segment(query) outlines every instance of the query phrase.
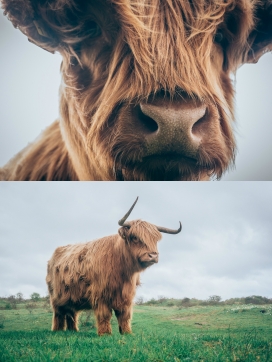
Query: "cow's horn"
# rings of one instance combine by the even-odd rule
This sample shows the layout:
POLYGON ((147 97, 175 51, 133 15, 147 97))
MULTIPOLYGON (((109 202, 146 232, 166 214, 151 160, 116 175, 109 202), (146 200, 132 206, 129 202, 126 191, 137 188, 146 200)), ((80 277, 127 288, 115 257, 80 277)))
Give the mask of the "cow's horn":
POLYGON ((118 223, 120 226, 130 226, 130 225, 129 221, 128 223, 125 223, 126 220, 129 216, 138 200, 138 196, 135 201, 129 210, 122 219, 119 220, 118 223))
POLYGON ((164 227, 161 227, 157 226, 158 231, 165 233, 172 234, 177 234, 181 231, 182 227, 182 225, 180 221, 179 224, 180 222, 180 227, 176 230, 169 229, 164 227))

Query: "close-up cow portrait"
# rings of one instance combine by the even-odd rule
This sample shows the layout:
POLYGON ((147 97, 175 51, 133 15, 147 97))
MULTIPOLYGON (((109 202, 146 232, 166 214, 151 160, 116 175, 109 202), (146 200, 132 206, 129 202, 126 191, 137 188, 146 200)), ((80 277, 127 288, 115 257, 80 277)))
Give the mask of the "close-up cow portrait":
POLYGON ((65 329, 78 331, 78 317, 81 310, 94 309, 99 335, 111 334, 111 326, 110 322, 113 310, 118 321, 120 334, 131 333, 131 324, 133 300, 137 287, 140 283, 140 273, 158 261, 158 252, 157 243, 162 237, 161 233, 178 234, 181 230, 181 222, 178 230, 172 230, 164 227, 160 227, 141 220, 126 221, 137 202, 138 197, 129 210, 119 222, 120 227, 117 234, 86 243, 64 246, 56 249, 48 264, 47 282, 53 313, 52 330, 56 331, 65 329))
POLYGON ((8 19, 34 44, 52 53, 58 52, 62 56, 59 119, 46 129, 36 140, 21 151, 0 169, 0 180, 126 180, 130 181, 153 180, 171 181, 220 179, 223 174, 235 164, 236 146, 233 128, 234 114, 234 92, 233 77, 240 66, 246 63, 256 63, 263 54, 272 50, 272 0, 72 0, 1 0, 3 10, 8 19))

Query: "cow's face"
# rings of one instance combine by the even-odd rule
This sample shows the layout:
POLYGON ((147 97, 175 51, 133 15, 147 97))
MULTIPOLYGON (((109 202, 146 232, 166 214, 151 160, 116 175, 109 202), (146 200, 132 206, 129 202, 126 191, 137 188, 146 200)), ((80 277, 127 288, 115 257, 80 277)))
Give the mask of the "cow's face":
POLYGON ((229 0, 225 1, 211 0, 194 1, 172 0, 162 2, 158 0, 102 0, 91 2, 66 0, 36 1, 31 8, 26 0, 2 0, 10 19, 34 42, 50 51, 58 50, 63 55, 62 72, 64 81, 61 90, 61 128, 73 165, 80 179, 113 180, 190 180, 207 179, 211 176, 219 177, 234 162, 235 144, 231 124, 233 120, 233 86, 230 77, 243 62, 256 62, 263 51, 272 50, 272 6, 270 0, 229 0))
POLYGON ((137 269, 144 269, 158 262, 158 258, 159 254, 157 246, 158 241, 161 239, 161 233, 158 231, 156 226, 146 222, 139 220, 131 222, 131 227, 123 226, 118 230, 119 234, 125 242, 125 246, 128 250, 134 261, 137 269))

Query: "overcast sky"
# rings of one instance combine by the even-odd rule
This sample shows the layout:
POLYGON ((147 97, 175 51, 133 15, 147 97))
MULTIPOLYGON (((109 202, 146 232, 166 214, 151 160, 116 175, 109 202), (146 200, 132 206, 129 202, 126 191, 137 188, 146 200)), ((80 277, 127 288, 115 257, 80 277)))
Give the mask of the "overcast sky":
POLYGON ((47 292, 45 281, 47 262, 57 246, 86 241, 117 233, 119 220, 127 211, 138 195, 139 200, 129 219, 131 220, 140 218, 155 224, 171 228, 177 228, 179 220, 183 223, 183 231, 177 235, 163 234, 163 238, 159 243, 160 261, 142 274, 142 286, 138 288, 137 296, 142 296, 146 299, 163 295, 167 297, 193 297, 205 299, 212 295, 219 295, 225 298, 260 295, 272 298, 271 280, 272 280, 272 184, 267 182, 199 183, 159 182, 115 183, 111 182, 51 183, 2 183, 0 189, 0 297, 21 292, 27 297, 35 291, 44 296, 47 292))
MULTIPOLYGON (((49 125, 58 117, 58 90, 60 82, 60 75, 59 71, 61 59, 60 54, 53 55, 28 42, 26 37, 18 30, 14 29, 12 24, 0 13, 0 48, 1 54, 0 65, 0 97, 1 101, 0 114, 0 166, 4 165, 8 160, 34 139, 49 125)), ((238 148, 238 153, 236 163, 236 169, 231 171, 223 177, 223 180, 272 180, 272 144, 271 140, 272 128, 271 116, 272 112, 272 58, 271 53, 263 56, 257 65, 245 65, 237 71, 237 82, 236 113, 237 125, 235 125, 238 148)))

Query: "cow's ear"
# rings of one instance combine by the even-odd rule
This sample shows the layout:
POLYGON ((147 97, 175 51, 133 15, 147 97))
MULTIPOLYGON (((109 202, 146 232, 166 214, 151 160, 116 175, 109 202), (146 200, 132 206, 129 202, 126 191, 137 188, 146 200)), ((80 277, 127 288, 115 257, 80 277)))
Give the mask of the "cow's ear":
POLYGON ((28 37, 29 41, 53 53, 57 50, 72 50, 77 48, 78 44, 87 38, 99 35, 100 29, 90 16, 88 1, 81 1, 80 4, 76 1, 62 0, 53 0, 49 1, 41 0, 1 0, 4 13, 18 30, 19 29, 28 37))
POLYGON ((255 20, 256 24, 255 28, 251 33, 249 37, 249 41, 250 49, 247 56, 246 63, 255 63, 259 60, 261 56, 267 52, 272 51, 272 0, 263 0, 258 3, 255 15, 255 20))
POLYGON ((126 241, 130 240, 129 239, 129 234, 128 236, 129 230, 129 228, 125 226, 120 228, 119 227, 118 232, 121 237, 122 238, 126 241))

